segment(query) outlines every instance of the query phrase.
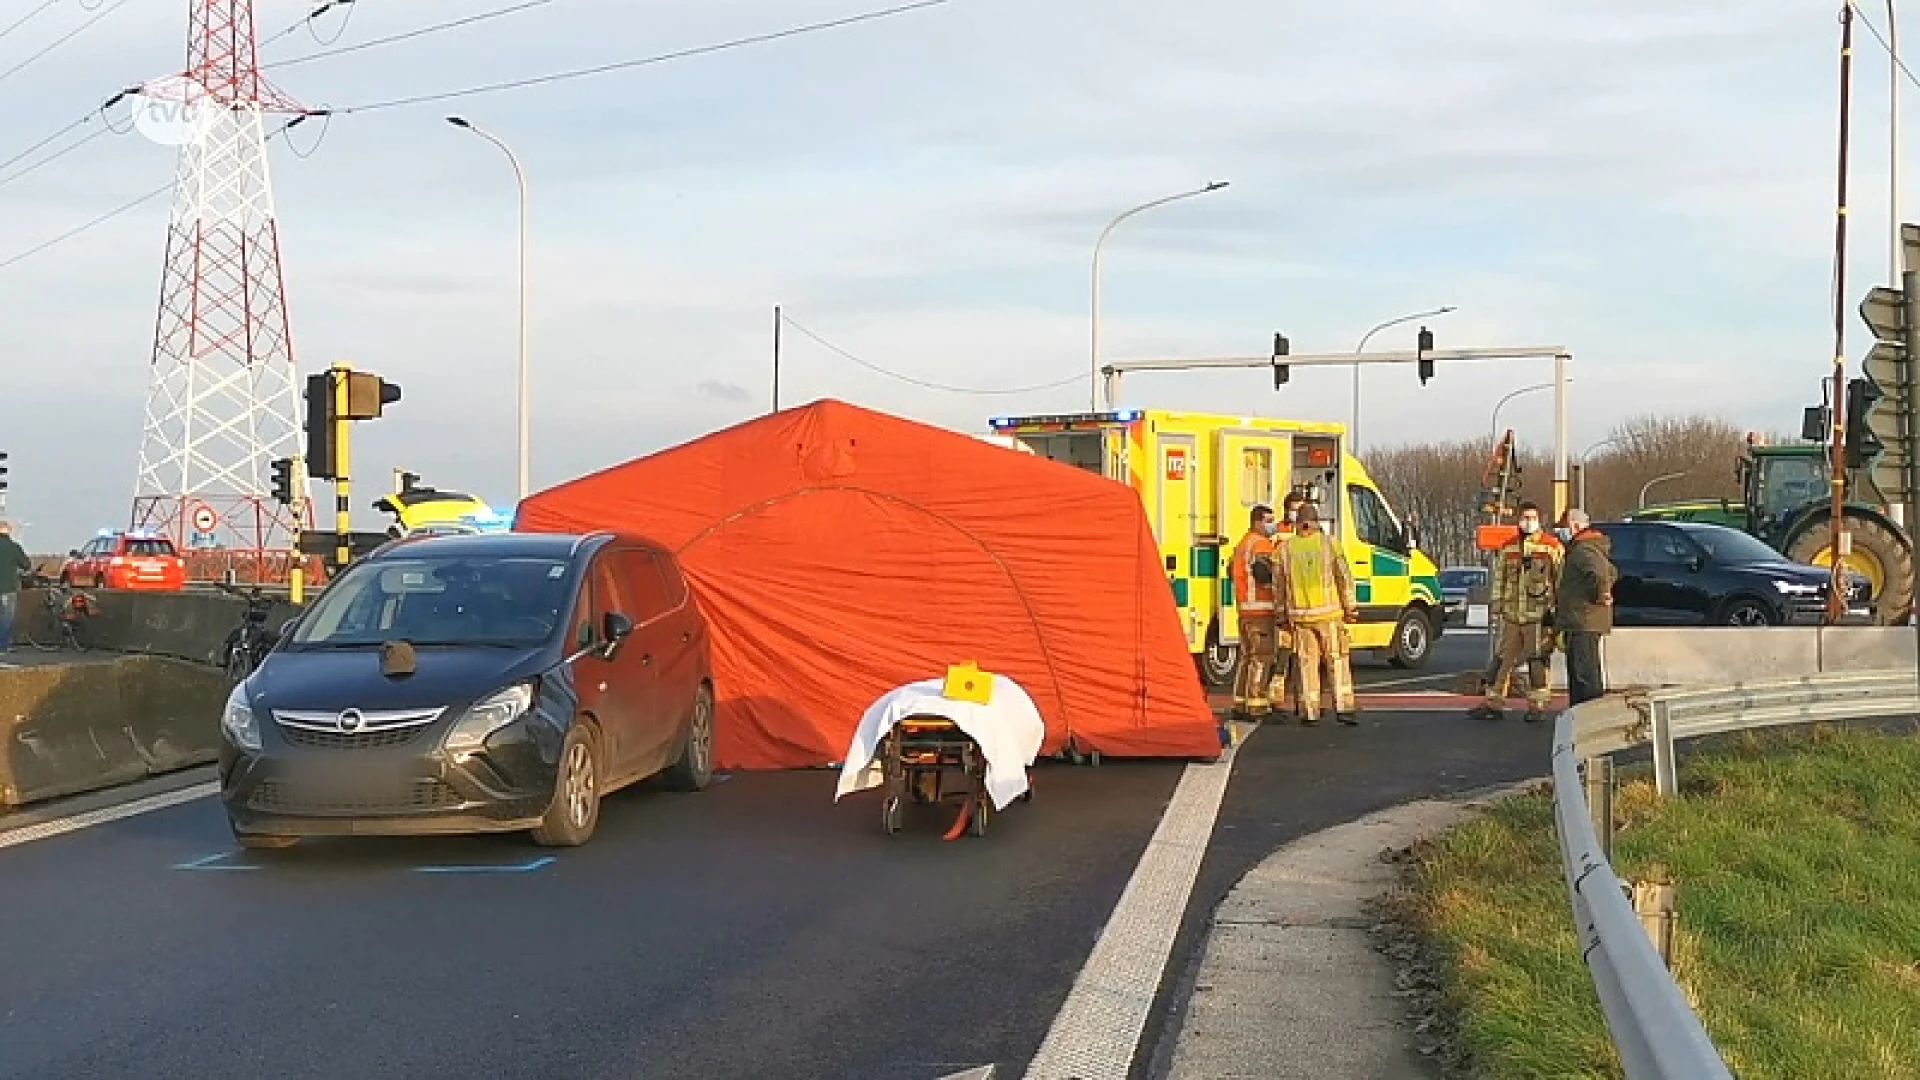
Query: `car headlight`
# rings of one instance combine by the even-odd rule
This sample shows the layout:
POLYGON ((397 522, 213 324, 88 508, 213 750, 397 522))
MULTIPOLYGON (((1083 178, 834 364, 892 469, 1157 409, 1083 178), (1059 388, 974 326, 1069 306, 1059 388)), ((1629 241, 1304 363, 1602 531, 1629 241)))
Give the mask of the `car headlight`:
POLYGON ((523 683, 502 690, 474 704, 449 731, 444 742, 446 749, 457 752, 471 752, 480 750, 489 735, 523 716, 532 705, 533 692, 531 683, 523 683))
POLYGON ((1788 581, 1775 580, 1772 584, 1774 588, 1783 595, 1812 595, 1820 592, 1820 586, 1802 584, 1788 581))
POLYGON ((233 688, 224 706, 221 726, 224 734, 238 747, 248 750, 259 750, 261 746, 260 733, 244 680, 233 688))

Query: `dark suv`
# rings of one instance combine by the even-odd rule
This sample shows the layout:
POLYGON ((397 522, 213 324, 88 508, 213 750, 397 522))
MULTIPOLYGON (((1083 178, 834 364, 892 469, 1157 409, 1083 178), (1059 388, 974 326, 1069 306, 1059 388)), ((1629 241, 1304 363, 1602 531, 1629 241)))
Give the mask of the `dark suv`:
POLYGON ((706 787, 712 772, 714 701, 707 629, 673 555, 649 540, 601 533, 587 536, 508 534, 427 537, 389 542, 339 575, 285 631, 259 668, 235 688, 225 708, 218 779, 234 833, 244 847, 285 846, 298 836, 531 830, 540 844, 585 843, 598 821, 600 796, 663 771, 682 790, 706 787))
MULTIPOLYGON (((1794 563, 1747 533, 1719 525, 1677 522, 1619 522, 1594 525, 1611 540, 1611 556, 1620 576, 1614 592, 1616 626, 1706 625, 1749 627, 1817 623, 1823 620, 1831 573, 1824 567, 1794 563)), ((1870 583, 1861 575, 1849 575, 1848 613, 1854 620, 1869 616, 1870 583)))

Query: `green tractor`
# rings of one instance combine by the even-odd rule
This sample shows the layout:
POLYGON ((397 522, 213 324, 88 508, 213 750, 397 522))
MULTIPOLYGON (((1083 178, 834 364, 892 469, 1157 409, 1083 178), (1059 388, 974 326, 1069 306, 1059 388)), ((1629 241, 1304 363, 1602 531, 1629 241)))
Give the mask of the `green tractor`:
MULTIPOLYGON (((1820 444, 1750 445, 1736 465, 1744 492, 1744 502, 1705 500, 1665 503, 1633 511, 1629 519, 1693 521, 1722 525, 1746 531, 1794 562, 1826 566, 1833 562, 1827 450, 1820 444)), ((1912 572, 1913 551, 1910 537, 1880 506, 1848 502, 1843 509, 1852 541, 1846 567, 1871 581, 1876 622, 1884 625, 1905 624, 1913 605, 1912 572)))

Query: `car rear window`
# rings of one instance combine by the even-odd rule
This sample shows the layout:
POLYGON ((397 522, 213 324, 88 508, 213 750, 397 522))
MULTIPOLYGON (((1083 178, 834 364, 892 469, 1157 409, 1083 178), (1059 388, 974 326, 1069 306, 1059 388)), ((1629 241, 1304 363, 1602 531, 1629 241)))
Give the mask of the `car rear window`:
POLYGON ((135 557, 159 557, 170 556, 175 553, 171 541, 164 539, 131 539, 126 542, 125 554, 135 557))

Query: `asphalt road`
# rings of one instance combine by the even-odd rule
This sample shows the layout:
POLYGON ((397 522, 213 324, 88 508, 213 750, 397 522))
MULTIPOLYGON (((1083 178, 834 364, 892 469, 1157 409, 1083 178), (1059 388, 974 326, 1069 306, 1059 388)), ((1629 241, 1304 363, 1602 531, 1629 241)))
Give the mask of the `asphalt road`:
MULTIPOLYGON (((0 921, 0 1077, 409 1076, 469 1073, 500 1077, 803 1077, 926 1080, 991 1062, 1015 1076, 1034 1053, 1126 883, 1182 772, 1179 764, 1108 762, 1099 768, 1036 768, 1034 802, 1010 807, 987 838, 942 843, 945 816, 913 820, 899 837, 883 834, 873 792, 832 804, 832 771, 735 775, 694 796, 636 788, 609 801, 592 844, 554 853, 513 838, 309 842, 289 852, 238 853, 216 800, 206 799, 0 851, 7 917, 0 921)), ((1405 799, 1538 775, 1547 769, 1548 728, 1470 723, 1459 712, 1372 712, 1359 729, 1268 727, 1243 746, 1136 1071, 1142 1077, 1173 1036, 1204 919, 1243 872, 1285 841, 1405 799)), ((1483 638, 1445 639, 1434 669, 1477 665, 1483 638)), ((1407 672, 1361 670, 1363 682, 1408 679, 1407 672)))

